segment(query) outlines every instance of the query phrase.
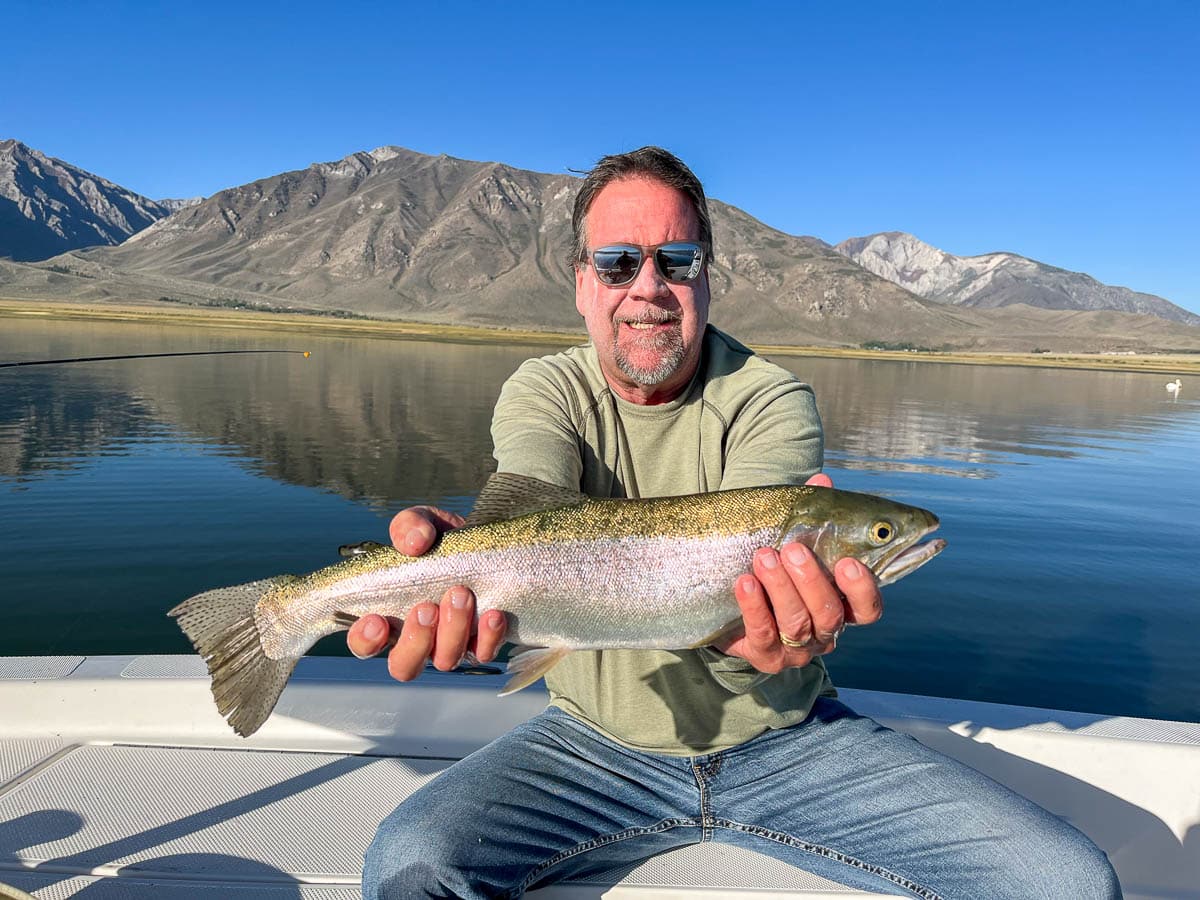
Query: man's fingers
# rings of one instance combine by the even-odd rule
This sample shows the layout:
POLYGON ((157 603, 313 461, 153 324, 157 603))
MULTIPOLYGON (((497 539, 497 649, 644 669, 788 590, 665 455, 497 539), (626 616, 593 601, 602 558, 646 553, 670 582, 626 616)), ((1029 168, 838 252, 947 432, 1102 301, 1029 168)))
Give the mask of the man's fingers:
POLYGON ((498 610, 492 610, 483 614, 480 618, 477 629, 475 656, 481 662, 488 662, 494 659, 503 642, 507 629, 507 620, 505 614, 498 610))
POLYGON ((347 638, 347 646, 356 657, 363 659, 374 656, 384 649, 388 640, 390 629, 388 621, 378 614, 368 614, 355 621, 348 631, 347 638))
POLYGON ((846 622, 858 625, 874 623, 881 618, 883 610, 881 594, 875 579, 868 569, 857 560, 845 557, 835 564, 835 575, 838 586, 845 596, 846 622))
POLYGON ((745 574, 735 580, 734 593, 742 613, 745 635, 727 648, 744 658, 760 671, 777 672, 782 669, 782 653, 774 617, 763 586, 756 576, 745 574))
POLYGON ((441 532, 461 527, 465 520, 459 515, 430 506, 415 506, 403 510, 394 517, 389 526, 389 535, 394 547, 407 555, 416 556, 423 554, 433 545, 441 532))
MULTIPOLYGON (((819 561, 808 547, 800 543, 791 543, 784 546, 780 554, 784 565, 799 594, 810 622, 811 637, 821 644, 829 644, 842 629, 845 613, 841 594, 819 561)), ((781 631, 795 638, 801 636, 791 634, 781 620, 781 631)))
POLYGON ((473 593, 463 585, 456 585, 446 592, 440 604, 434 651, 432 657, 433 666, 442 671, 449 671, 457 667, 465 655, 474 620, 475 600, 473 593))
POLYGON ((808 641, 812 635, 812 619, 798 588, 793 569, 782 561, 780 554, 771 549, 764 548, 757 551, 753 559, 753 571, 767 595, 770 612, 773 618, 773 632, 770 636, 772 643, 777 646, 782 642, 781 634, 796 643, 802 644, 808 641))
POLYGON ((438 607, 431 603, 420 603, 411 610, 405 619, 398 642, 388 655, 388 670, 392 677, 402 681, 410 681, 420 674, 433 649, 435 638, 435 627, 438 617, 438 607))

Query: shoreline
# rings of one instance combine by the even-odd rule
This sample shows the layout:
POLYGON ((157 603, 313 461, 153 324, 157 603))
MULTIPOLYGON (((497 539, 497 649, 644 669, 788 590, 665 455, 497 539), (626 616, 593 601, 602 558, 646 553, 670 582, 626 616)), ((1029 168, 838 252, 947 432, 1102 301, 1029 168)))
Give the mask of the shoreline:
MULTIPOLYGON (((0 298, 0 317, 62 321, 81 320, 206 327, 239 330, 271 330, 335 336, 355 336, 402 340, 448 341, 458 343, 515 343, 566 346, 587 341, 585 332, 557 332, 495 327, 478 327, 378 319, 345 319, 334 316, 257 312, 195 306, 164 308, 149 305, 97 303, 0 298)), ((970 365, 997 365, 1200 376, 1200 354, 1125 354, 1027 353, 996 351, 902 351, 823 346, 801 346, 748 343, 759 354, 970 365)))

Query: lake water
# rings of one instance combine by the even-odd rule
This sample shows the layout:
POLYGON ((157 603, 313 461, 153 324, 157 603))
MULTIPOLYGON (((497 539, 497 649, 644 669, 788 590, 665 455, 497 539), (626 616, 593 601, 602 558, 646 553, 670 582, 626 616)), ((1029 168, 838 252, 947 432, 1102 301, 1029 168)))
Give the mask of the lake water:
MULTIPOLYGON (((186 350, 284 348, 312 350, 311 359, 285 355, 222 356, 0 369, 0 655, 189 652, 166 610, 200 589, 328 565, 342 542, 385 538, 392 512, 419 501, 465 511, 492 467, 488 423, 499 385, 526 357, 551 351, 544 347, 458 344, 140 325, 61 323, 0 318, 0 361, 186 350)), ((1200 601, 1195 562, 1200 513, 1200 389, 1171 400, 1162 375, 782 357, 776 360, 814 385, 827 430, 827 468, 839 487, 883 494, 937 511, 949 548, 924 570, 885 590, 886 616, 877 626, 851 630, 827 663, 840 685, 1088 711, 1200 721, 1200 601)), ((331 637, 317 652, 344 653, 344 642, 331 637)))

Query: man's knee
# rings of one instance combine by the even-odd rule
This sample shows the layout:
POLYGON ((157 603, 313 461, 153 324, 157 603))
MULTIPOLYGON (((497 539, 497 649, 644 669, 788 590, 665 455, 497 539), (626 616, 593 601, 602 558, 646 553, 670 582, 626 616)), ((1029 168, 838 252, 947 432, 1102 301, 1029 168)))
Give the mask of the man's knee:
POLYGON ((463 886, 456 882, 456 873, 454 842, 451 837, 432 833, 429 822, 420 823, 401 808, 382 823, 364 858, 362 885, 363 900, 388 900, 432 898, 454 898, 467 896, 463 886))
POLYGON ((389 867, 385 870, 364 867, 362 890, 363 900, 440 900, 448 900, 465 896, 459 889, 445 879, 445 871, 430 863, 418 860, 405 860, 399 867, 389 867))
POLYGON ((1106 854, 1082 834, 1080 844, 1066 865, 1060 871, 1060 878, 1070 879, 1070 883, 1062 886, 1071 892, 1058 895, 1094 898, 1098 900, 1119 900, 1122 896, 1122 891, 1116 874, 1106 854))
POLYGON ((1035 862, 1028 858, 1025 874, 1030 880, 1016 896, 1058 898, 1078 897, 1090 900, 1118 900, 1123 895, 1116 874, 1106 854, 1082 833, 1066 825, 1056 836, 1057 840, 1043 845, 1042 857, 1035 862))

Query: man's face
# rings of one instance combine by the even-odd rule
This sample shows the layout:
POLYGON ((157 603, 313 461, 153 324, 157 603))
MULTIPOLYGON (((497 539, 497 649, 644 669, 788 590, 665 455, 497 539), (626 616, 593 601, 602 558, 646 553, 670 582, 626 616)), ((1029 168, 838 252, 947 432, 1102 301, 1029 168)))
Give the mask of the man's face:
MULTIPOLYGON (((644 261, 633 283, 610 288, 597 279, 590 262, 576 266, 576 304, 599 355, 602 370, 613 389, 625 399, 642 404, 666 402, 677 397, 693 376, 699 363, 702 338, 707 321, 710 299, 707 264, 698 278, 686 283, 666 282, 651 258, 644 261)), ((613 181, 597 194, 585 218, 587 250, 622 243, 645 247, 676 241, 697 241, 701 234, 693 206, 684 194, 658 181, 642 178, 613 181)))

